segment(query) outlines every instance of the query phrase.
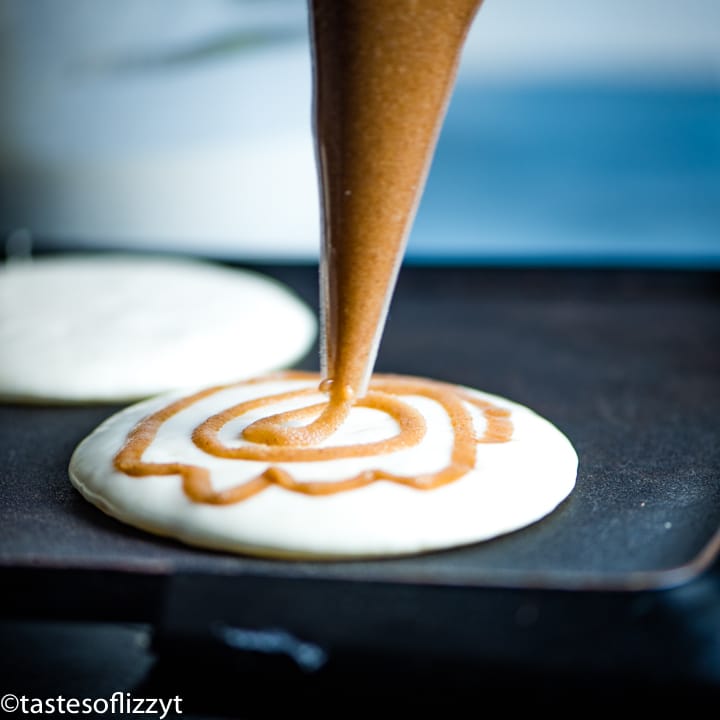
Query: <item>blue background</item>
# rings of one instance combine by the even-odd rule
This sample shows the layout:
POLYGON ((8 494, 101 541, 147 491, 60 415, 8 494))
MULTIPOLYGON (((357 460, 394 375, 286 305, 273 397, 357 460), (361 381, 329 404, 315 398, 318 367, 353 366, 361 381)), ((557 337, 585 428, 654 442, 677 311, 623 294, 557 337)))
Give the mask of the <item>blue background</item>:
POLYGON ((459 84, 451 104, 408 248, 408 259, 422 262, 475 261, 502 263, 601 264, 720 267, 720 92, 713 86, 625 85, 585 82, 488 87, 459 84))

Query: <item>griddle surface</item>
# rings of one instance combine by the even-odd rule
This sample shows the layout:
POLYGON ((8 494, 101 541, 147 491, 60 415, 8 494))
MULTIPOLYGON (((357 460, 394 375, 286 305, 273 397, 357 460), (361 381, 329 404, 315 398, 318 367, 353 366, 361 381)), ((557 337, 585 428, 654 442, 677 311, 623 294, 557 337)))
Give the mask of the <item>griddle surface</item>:
MULTIPOLYGON (((2 503, 0 563, 9 569, 38 573, 71 570, 124 573, 128 582, 167 577, 180 572, 485 586, 633 589, 674 585, 700 572, 717 553, 720 506, 720 274, 652 271, 488 270, 465 268, 406 268, 402 271, 376 370, 422 375, 479 388, 526 404, 556 424, 573 442, 581 459, 576 489, 554 514, 530 527, 486 543, 414 557, 358 562, 292 562, 270 561, 194 549, 129 528, 84 501, 67 480, 67 463, 76 444, 117 407, 74 407, 0 406, 2 503)), ((290 285, 313 306, 317 306, 315 267, 259 267, 290 285)), ((300 367, 317 368, 315 351, 300 367)))

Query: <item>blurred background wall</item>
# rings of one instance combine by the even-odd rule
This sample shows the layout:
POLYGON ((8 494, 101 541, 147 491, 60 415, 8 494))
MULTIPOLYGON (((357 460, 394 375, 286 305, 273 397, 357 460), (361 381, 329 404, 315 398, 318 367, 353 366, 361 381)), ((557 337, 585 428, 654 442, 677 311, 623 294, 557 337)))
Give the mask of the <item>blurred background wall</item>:
MULTIPOLYGON (((115 247, 182 251, 237 260, 275 259, 313 261, 318 255, 318 203, 310 118, 311 86, 305 0, 0 0, 0 237, 25 240, 31 235, 39 247, 115 247)), ((720 267, 720 1, 711 0, 486 0, 468 40, 459 79, 408 250, 410 261, 536 264, 582 264, 720 267)))

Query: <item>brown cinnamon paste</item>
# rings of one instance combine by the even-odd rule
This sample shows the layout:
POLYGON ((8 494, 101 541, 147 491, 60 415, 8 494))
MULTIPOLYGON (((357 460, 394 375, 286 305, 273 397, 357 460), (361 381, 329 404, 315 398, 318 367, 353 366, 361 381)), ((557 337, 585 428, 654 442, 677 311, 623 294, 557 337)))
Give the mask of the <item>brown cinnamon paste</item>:
POLYGON ((324 235, 323 298, 325 374, 333 379, 332 398, 349 390, 359 398, 366 390, 406 241, 424 184, 454 80, 463 42, 480 0, 313 0, 313 24, 317 153, 323 191, 324 235))
POLYGON ((223 458, 271 463, 267 469, 252 480, 222 492, 214 491, 207 469, 179 463, 147 463, 141 458, 165 420, 220 389, 208 390, 177 402, 145 419, 135 428, 115 460, 116 469, 132 476, 180 474, 186 495, 198 502, 220 504, 237 503, 273 485, 311 495, 337 493, 385 480, 427 490, 456 480, 474 467, 478 442, 505 442, 513 435, 509 412, 449 384, 394 376, 370 378, 401 259, 453 84, 462 44, 481 0, 311 0, 315 82, 315 124, 323 210, 323 247, 320 273, 322 310, 322 384, 327 401, 264 418, 245 427, 240 447, 226 447, 217 437, 224 424, 250 411, 304 395, 317 395, 316 387, 247 401, 209 418, 195 429, 192 440, 204 453, 223 458), (372 470, 335 482, 300 482, 272 463, 334 460, 349 457, 373 457, 420 443, 426 431, 424 417, 402 398, 403 394, 426 397, 441 404, 450 419, 455 440, 449 464, 438 472, 412 477, 372 470), (387 413, 397 423, 398 434, 377 442, 344 446, 320 446, 346 419, 354 404, 387 413), (475 405, 487 420, 483 437, 476 437, 468 405, 475 405))
MULTIPOLYGON (((369 393, 356 404, 387 413, 397 422, 398 433, 392 437, 371 443, 340 446, 298 448, 250 443, 229 447, 219 440, 218 433, 229 422, 257 408, 316 393, 317 381, 304 389, 256 398, 231 407, 207 419, 195 428, 191 438, 196 447, 210 455, 222 458, 271 463, 266 469, 253 478, 223 491, 214 491, 209 471, 201 466, 178 462, 145 462, 142 457, 153 442, 161 426, 175 415, 189 409, 194 404, 231 386, 211 388, 181 399, 143 419, 129 434, 126 444, 114 459, 115 469, 134 477, 173 475, 181 476, 185 494, 194 502, 223 505, 241 502, 275 484, 289 491, 311 495, 328 495, 360 488, 380 480, 390 481, 420 490, 430 490, 453 482, 475 467, 477 443, 503 443, 511 438, 513 430, 510 412, 455 386, 426 379, 379 375, 373 378, 369 393), (296 480, 287 470, 272 464, 286 462, 312 462, 381 455, 415 445, 423 438, 426 428, 422 415, 400 398, 411 395, 429 398, 443 407, 452 424, 453 442, 449 463, 438 471, 421 475, 406 476, 389 473, 379 469, 371 470, 334 482, 304 482, 296 480), (481 411, 486 423, 483 436, 476 436, 469 405, 481 411)), ((300 418, 322 412, 323 404, 309 406, 287 413, 276 421, 300 418)), ((316 374, 295 372, 279 374, 275 378, 319 380, 316 374)), ((256 383, 273 378, 260 378, 256 383)))

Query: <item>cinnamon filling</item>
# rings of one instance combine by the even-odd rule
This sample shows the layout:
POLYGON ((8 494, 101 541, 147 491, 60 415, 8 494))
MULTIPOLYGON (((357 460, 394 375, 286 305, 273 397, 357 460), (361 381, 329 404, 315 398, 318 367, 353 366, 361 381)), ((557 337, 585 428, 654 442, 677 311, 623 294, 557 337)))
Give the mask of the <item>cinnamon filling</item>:
MULTIPOLYGON (((114 458, 115 469, 133 477, 180 475, 185 494, 195 502, 224 505, 241 502, 275 484, 291 492, 309 495, 328 495, 357 489, 381 480, 393 482, 420 490, 431 490, 455 481, 475 467, 477 443, 503 443, 511 439, 513 430, 510 412, 455 386, 430 380, 397 376, 374 376, 367 396, 355 403, 356 407, 365 407, 385 413, 393 419, 399 430, 391 437, 373 442, 349 445, 319 447, 314 444, 302 444, 302 435, 306 431, 326 437, 333 432, 332 397, 325 403, 313 403, 301 408, 277 414, 247 426, 242 434, 242 445, 228 447, 217 437, 224 426, 254 410, 274 404, 318 394, 313 387, 252 399, 238 404, 210 417, 195 428, 191 440, 202 451, 217 458, 267 462, 269 466, 255 477, 221 492, 213 489, 209 471, 201 466, 175 462, 161 463, 144 461, 143 456, 154 440, 161 426, 174 416, 228 386, 211 388, 179 400, 142 420, 131 432, 124 447, 114 458), (354 476, 333 482, 300 481, 276 463, 318 462, 348 458, 380 456, 417 445, 424 438, 427 428, 422 414, 403 400, 404 396, 424 397, 441 404, 452 425, 453 443, 448 464, 438 471, 422 475, 405 476, 376 469, 366 470, 354 476), (298 445, 287 445, 287 423, 312 418, 310 425, 291 428, 301 439, 298 445), (475 434, 473 418, 468 405, 476 407, 485 418, 486 426, 481 436, 475 434), (248 438, 260 432, 265 442, 257 442, 248 438)), ((278 377, 289 379, 320 379, 312 373, 285 373, 278 377)))

